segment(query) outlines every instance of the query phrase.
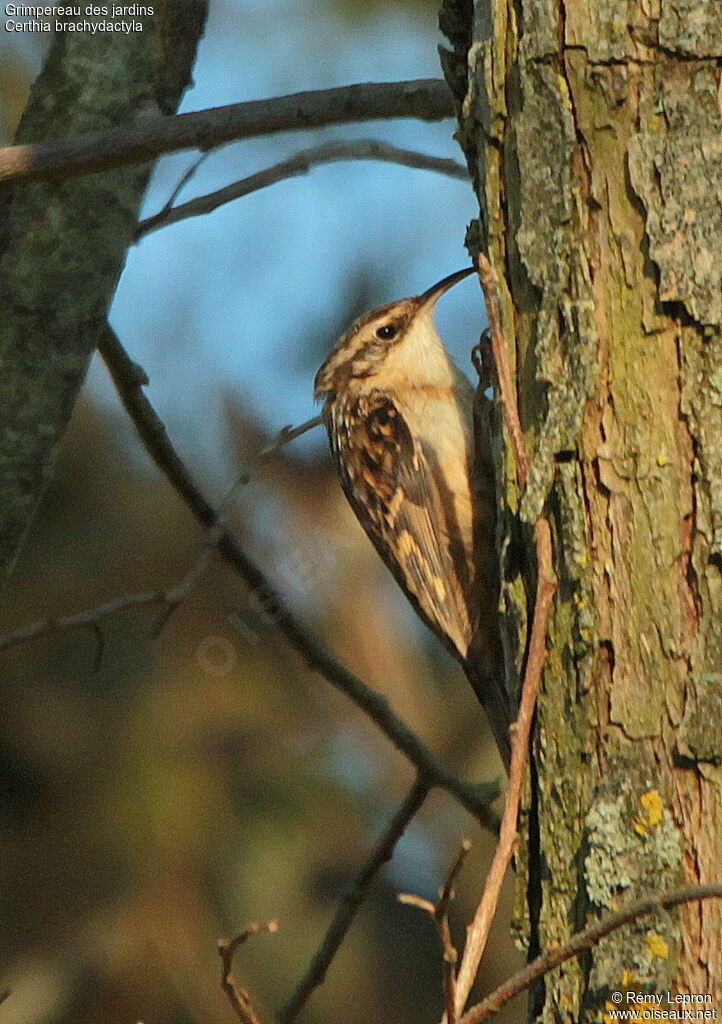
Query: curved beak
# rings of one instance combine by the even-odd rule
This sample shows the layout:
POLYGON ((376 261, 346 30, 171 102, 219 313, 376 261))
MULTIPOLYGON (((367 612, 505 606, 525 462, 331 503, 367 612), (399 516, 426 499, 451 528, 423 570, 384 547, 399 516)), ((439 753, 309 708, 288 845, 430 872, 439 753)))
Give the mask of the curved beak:
POLYGON ((460 281, 475 272, 476 268, 472 266, 456 272, 446 277, 428 289, 419 296, 419 308, 429 304, 433 305, 437 302, 439 298, 460 281))

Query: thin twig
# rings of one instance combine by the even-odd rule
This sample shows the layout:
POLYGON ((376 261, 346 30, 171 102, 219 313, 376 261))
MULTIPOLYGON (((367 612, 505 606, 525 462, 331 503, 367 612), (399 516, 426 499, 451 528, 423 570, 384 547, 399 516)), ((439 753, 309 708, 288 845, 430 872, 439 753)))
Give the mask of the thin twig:
POLYGON ((453 99, 445 81, 441 79, 420 79, 411 81, 380 83, 364 83, 224 106, 180 115, 139 118, 129 125, 62 140, 0 148, 0 184, 67 178, 150 160, 169 152, 192 148, 206 150, 229 141, 293 130, 302 130, 343 123, 395 118, 412 118, 434 121, 454 116, 453 99))
POLYGON ((509 978, 481 1002, 470 1008, 461 1019, 460 1024, 481 1024, 495 1014, 513 998, 530 987, 533 982, 566 961, 591 948, 607 935, 640 917, 661 909, 668 910, 685 903, 712 898, 722 898, 722 884, 707 884, 680 888, 661 895, 655 894, 641 898, 625 908, 607 915, 587 928, 576 934, 566 943, 553 949, 548 953, 537 957, 516 974, 509 978))
POLYGON ((253 472, 266 462, 284 446, 322 423, 321 416, 315 416, 296 427, 286 425, 256 454, 242 474, 236 479, 218 506, 216 522, 207 532, 198 556, 177 592, 167 603, 167 607, 155 630, 158 635, 190 590, 192 585, 200 578, 227 527, 224 516, 240 488, 247 485, 251 481, 253 472))
MULTIPOLYGON (((277 594, 264 573, 248 555, 231 532, 224 528, 218 541, 218 550, 226 561, 253 591, 264 596, 264 607, 274 609, 274 623, 288 642, 301 656, 309 668, 318 673, 362 710, 423 776, 430 785, 446 789, 486 828, 496 832, 499 821, 489 805, 499 792, 496 784, 469 785, 441 767, 422 741, 391 708, 386 698, 366 685, 335 658, 315 635, 298 620, 277 594)), ((112 376, 122 402, 152 460, 166 477, 199 523, 208 531, 219 521, 219 514, 202 493, 168 437, 164 426, 142 389, 147 380, 146 374, 128 355, 115 334, 108 327, 98 347, 112 376)))
POLYGON ((204 572, 211 554, 217 543, 215 528, 209 532, 197 557, 179 583, 167 590, 132 595, 111 600, 86 611, 40 621, 0 637, 0 652, 53 632, 81 627, 87 627, 93 631, 98 645, 95 662, 98 669, 102 659, 103 639, 100 623, 115 613, 132 608, 160 604, 167 606, 162 620, 163 624, 185 598, 204 572))
MULTIPOLYGON (((517 720, 512 729, 512 751, 508 786, 498 842, 486 880, 481 900, 468 930, 464 952, 457 980, 456 1013, 462 1012, 474 983, 500 899, 503 883, 517 840, 517 823, 522 794, 537 696, 546 654, 546 635, 557 583, 553 568, 551 532, 548 520, 542 515, 536 523, 534 532, 537 564, 537 584, 535 604, 517 720)), ((507 429, 514 445, 519 485, 523 487, 528 475, 529 462, 518 412, 518 404, 509 366, 507 345, 503 336, 495 275, 487 258, 482 254, 478 259, 480 279, 484 290, 501 401, 507 429)))
POLYGON ((436 905, 438 916, 445 916, 448 910, 448 906, 454 897, 454 886, 470 850, 472 845, 470 840, 464 839, 461 844, 459 852, 448 874, 444 884, 440 892, 440 898, 436 905))
POLYGON ((163 220, 166 216, 170 216, 180 193, 193 178, 201 166, 215 150, 208 150, 203 152, 193 160, 183 173, 171 192, 161 210, 153 216, 142 221, 136 226, 135 241, 144 233, 140 230, 143 224, 150 225, 149 230, 153 230, 152 226, 155 222, 163 220))
POLYGON ((242 933, 229 941, 219 940, 217 946, 222 965, 221 974, 221 988, 227 996, 232 1007, 242 1024, 260 1024, 260 1020, 254 1011, 248 991, 238 986, 235 981, 232 971, 232 962, 237 949, 252 936, 262 931, 273 933, 278 930, 278 922, 270 921, 264 924, 256 923, 252 924, 242 933))
POLYGON ((175 204, 180 193, 185 187, 195 176, 202 165, 206 161, 214 150, 207 150, 196 157, 183 173, 169 196, 165 204, 162 212, 171 210, 175 204))
POLYGON ((441 891, 440 898, 436 905, 435 916, 441 940, 444 974, 444 989, 447 1024, 456 1024, 457 1019, 456 1008, 456 973, 458 958, 458 952, 453 942, 448 917, 448 908, 451 901, 454 897, 454 885, 471 847, 471 842, 466 838, 462 843, 460 850, 441 891))
MULTIPOLYGON (((220 517, 213 527, 207 532, 198 555, 179 583, 170 589, 127 596, 108 601, 85 611, 40 621, 0 637, 0 652, 57 631, 86 627, 92 631, 97 643, 95 662, 97 668, 102 660, 103 636, 99 623, 118 612, 132 608, 160 604, 165 606, 164 613, 155 630, 157 634, 200 579, 206 568, 212 552, 217 546, 225 527, 224 521, 220 517)), ((244 473, 236 480, 221 504, 219 511, 223 511, 230 502, 239 488, 250 481, 252 470, 267 460, 285 445, 317 426, 321 421, 321 417, 315 417, 296 427, 284 426, 273 439, 260 450, 244 473)))
POLYGON ((547 574, 545 567, 551 565, 551 538, 548 521, 542 516, 536 524, 538 571, 536 599, 531 634, 517 719, 512 731, 512 752, 508 786, 498 842, 486 880, 482 897, 468 932, 457 984, 457 1014, 463 1010, 474 982, 488 939, 489 933, 498 905, 504 880, 517 840, 517 822, 527 763, 529 744, 541 674, 546 654, 546 631, 556 589, 556 579, 547 574))
POLYGON ((191 217, 208 214, 224 204, 289 178, 308 173, 312 167, 329 162, 353 160, 375 160, 395 163, 414 168, 432 171, 467 181, 469 176, 466 167, 452 159, 437 157, 398 147, 379 140, 359 140, 355 141, 334 141, 301 151, 274 165, 223 188, 173 207, 178 187, 160 212, 139 222, 136 232, 136 240, 155 230, 191 217))
POLYGON ((232 500, 237 490, 250 482, 253 471, 286 445, 309 431, 322 424, 323 420, 320 415, 312 418, 295 427, 288 425, 284 426, 253 458, 246 469, 236 480, 220 506, 220 512, 232 500))
POLYGON ((323 983, 327 972, 356 914, 368 891, 371 883, 381 867, 390 859, 397 844, 410 822, 422 805, 431 787, 427 781, 419 776, 359 870, 350 888, 340 903, 320 946, 314 955, 308 969, 277 1016, 279 1024, 289 1024, 298 1014, 314 990, 323 983))
POLYGON ((471 841, 465 839, 441 889, 436 903, 414 894, 403 893, 398 895, 398 901, 407 905, 414 906, 424 911, 434 918, 439 934, 442 951, 445 1016, 447 1024, 457 1024, 456 999, 456 966, 458 959, 458 952, 453 942, 448 917, 448 908, 454 896, 454 885, 471 847, 471 841))
POLYGON ((130 608, 167 603, 169 591, 158 591, 118 598, 85 611, 40 621, 0 637, 0 652, 56 631, 66 630, 81 627, 87 627, 93 630, 96 640, 98 639, 95 627, 104 619, 116 613, 130 608))

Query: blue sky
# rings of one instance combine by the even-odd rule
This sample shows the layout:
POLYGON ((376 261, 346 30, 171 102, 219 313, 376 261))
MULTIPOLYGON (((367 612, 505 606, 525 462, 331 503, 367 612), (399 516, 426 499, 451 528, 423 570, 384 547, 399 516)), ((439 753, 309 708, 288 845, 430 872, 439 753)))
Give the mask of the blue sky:
MULTIPOLYGON (((476 209, 469 187, 463 182, 424 171, 365 161, 324 166, 228 205, 206 217, 192 219, 150 235, 130 251, 112 311, 112 322, 128 347, 151 374, 151 395, 170 424, 185 434, 197 458, 218 456, 221 391, 238 392, 272 429, 313 416, 312 379, 320 349, 344 323, 340 315, 361 266, 373 265, 378 283, 373 305, 416 293, 466 262, 463 234, 476 209)), ((439 76, 437 45, 442 41, 432 14, 387 7, 360 21, 341 19, 315 0, 213 0, 207 33, 199 51, 194 87, 184 96, 183 111, 345 83, 439 76)), ((400 120, 281 135, 231 144, 208 158, 180 198, 186 199, 231 182, 324 139, 373 137, 434 154, 459 158, 451 121, 434 124, 400 120)), ((464 368, 484 320, 477 282, 472 279, 447 295, 438 314, 442 332, 464 368)), ((159 162, 144 208, 147 214, 161 206, 193 156, 187 152, 159 162)), ((108 393, 100 374, 93 372, 91 387, 102 399, 108 393)), ((304 442, 315 447, 325 442, 320 433, 304 442)))
MULTIPOLYGON (((373 305, 418 292, 466 262, 463 240, 466 225, 477 211, 467 184, 432 173, 368 161, 327 165, 240 200, 216 212, 158 231, 130 250, 110 318, 123 340, 151 375, 151 394, 174 429, 182 433, 197 459, 222 466, 221 395, 236 392, 272 429, 313 415, 312 380, 315 365, 344 325, 342 311, 363 268, 374 268, 373 305)), ((383 4, 358 17, 339 16, 332 4, 311 0, 211 0, 208 27, 200 48, 192 88, 184 95, 183 111, 354 82, 440 76, 436 45, 442 42, 433 9, 383 4)), ((182 199, 222 186, 327 138, 378 138, 438 155, 460 158, 451 120, 436 124, 399 120, 280 135, 231 144, 211 155, 185 190, 182 199)), ((471 279, 445 297, 438 313, 442 334, 464 368, 484 320, 477 283, 471 279)), ((146 214, 161 206, 194 156, 186 152, 159 161, 144 207, 146 214)), ((0 57, 39 71, 44 37, 0 32, 0 57)), ((116 408, 102 369, 94 365, 88 385, 95 398, 116 408)), ((298 443, 302 449, 324 444, 320 434, 298 443)))
MULTIPOLYGON (((130 250, 110 317, 122 341, 150 374, 150 397, 196 471, 213 478, 221 495, 232 478, 222 417, 223 394, 239 395, 272 432, 315 415, 311 384, 316 367, 337 331, 346 327, 341 315, 362 267, 374 267, 374 305, 419 292, 468 261, 463 242, 466 225, 477 213, 469 185, 454 179, 384 163, 342 163, 325 166, 238 201, 211 214, 155 232, 130 250)), ((436 47, 441 41, 435 15, 387 5, 361 20, 342 20, 319 0, 211 0, 210 20, 194 74, 195 86, 185 94, 183 111, 347 83, 440 76, 436 47)), ((279 135, 230 145, 209 156, 181 198, 213 190, 328 138, 380 138, 402 146, 460 159, 451 121, 434 124, 400 121, 279 135)), ((472 277, 446 295, 438 311, 441 332, 463 368, 485 322, 478 284, 472 277)), ((195 155, 185 153, 159 161, 144 206, 145 216, 160 208, 195 155)), ((114 412, 130 441, 133 435, 101 366, 95 361, 87 385, 94 398, 114 412)), ((430 854, 420 826, 415 826, 400 853, 422 865, 430 854)), ((11 43, 38 69, 37 40, 9 40, 0 33, 0 61, 11 43)), ((326 450, 326 437, 319 430, 297 443, 301 451, 326 450)), ((289 541, 275 538, 276 555, 282 558, 289 541)), ((430 885, 439 872, 426 862, 430 885)), ((400 613, 411 617, 399 595, 400 613)))
MULTIPOLYGON (((347 323, 343 312, 351 303, 360 275, 372 269, 373 286, 367 302, 376 305, 419 292, 465 263, 464 231, 477 210, 470 188, 462 181, 390 164, 367 162, 329 164, 232 203, 206 217, 195 218, 152 234, 130 250, 110 317, 125 344, 150 373, 152 398, 196 465, 227 473, 221 404, 235 394, 272 430, 313 416, 312 381, 316 366, 347 323)), ((208 27, 199 51, 193 86, 183 98, 183 111, 356 82, 440 76, 437 47, 442 40, 433 9, 386 3, 353 18, 339 15, 332 4, 314 0, 211 0, 208 27)), ((442 156, 460 157, 451 122, 395 121, 285 134, 234 143, 211 154, 182 194, 181 200, 218 188, 326 139, 377 138, 442 156)), ((477 281, 470 279, 448 294, 439 307, 440 331, 463 368, 469 368, 469 352, 485 322, 477 281)), ((159 161, 144 206, 145 215, 161 207, 195 154, 183 153, 159 161)), ((40 68, 45 37, 0 32, 0 59, 22 64, 33 74, 40 68)), ((117 412, 117 404, 102 368, 95 363, 87 387, 98 401, 117 412)), ((298 442, 300 450, 318 449, 326 443, 320 431, 298 442)))

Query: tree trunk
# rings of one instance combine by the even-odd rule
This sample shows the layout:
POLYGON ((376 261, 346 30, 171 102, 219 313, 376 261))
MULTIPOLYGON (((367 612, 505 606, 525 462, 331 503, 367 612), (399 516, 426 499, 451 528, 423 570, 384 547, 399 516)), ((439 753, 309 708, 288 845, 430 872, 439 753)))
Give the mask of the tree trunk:
MULTIPOLYGON (((0 193, 0 584, 6 579, 50 472, 53 451, 66 423, 102 326, 135 229, 137 213, 151 169, 147 163, 66 181, 14 186, 0 193)), ((152 16, 142 18, 142 32, 57 32, 45 68, 36 82, 16 138, 17 144, 45 141, 124 124, 143 114, 172 113, 187 85, 206 14, 207 0, 161 0, 152 16)))
MULTIPOLYGON (((722 56, 722 7, 717 0, 475 0, 445 0, 441 22, 453 48, 441 56, 459 107, 460 135, 484 213, 475 240, 487 250, 498 275, 505 335, 515 367, 522 421, 533 466, 526 492, 518 495, 510 453, 501 470, 504 629, 513 667, 521 658, 535 581, 531 526, 543 507, 552 521, 558 583, 532 751, 531 785, 522 823, 525 849, 518 877, 518 925, 531 955, 547 950, 604 912, 650 890, 722 879, 722 579, 722 203, 722 127, 719 61, 722 56)), ((722 1010, 722 905, 712 900, 639 921, 609 936, 589 955, 565 964, 532 994, 531 1016, 554 1022, 605 1019, 613 991, 709 994, 722 1010)))

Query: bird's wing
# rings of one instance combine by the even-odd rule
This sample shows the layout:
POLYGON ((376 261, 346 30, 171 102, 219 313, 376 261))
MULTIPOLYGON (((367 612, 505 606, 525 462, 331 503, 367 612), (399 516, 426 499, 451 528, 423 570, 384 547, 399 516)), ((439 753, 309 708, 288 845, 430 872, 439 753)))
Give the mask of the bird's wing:
POLYGON ((345 494, 364 529, 422 618, 452 651, 464 659, 473 633, 466 593, 470 593, 469 566, 453 502, 443 480, 434 451, 414 437, 397 402, 382 392, 353 399, 353 404, 330 403, 325 412, 331 445, 345 494))

